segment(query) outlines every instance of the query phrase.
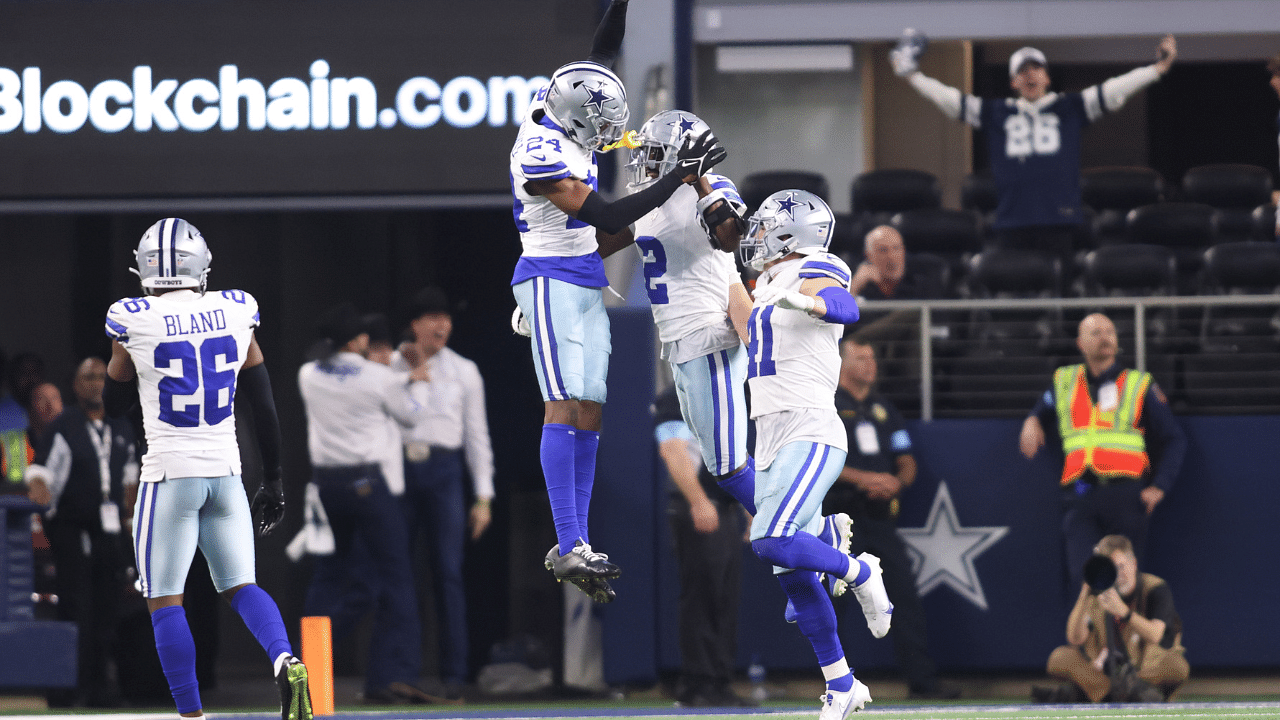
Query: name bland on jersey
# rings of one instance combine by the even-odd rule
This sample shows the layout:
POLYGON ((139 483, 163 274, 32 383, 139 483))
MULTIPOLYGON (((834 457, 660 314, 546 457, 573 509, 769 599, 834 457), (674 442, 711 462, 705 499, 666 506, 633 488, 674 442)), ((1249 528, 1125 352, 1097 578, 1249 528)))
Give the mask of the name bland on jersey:
POLYGON ((205 132, 216 127, 228 132, 241 127, 242 106, 244 127, 253 131, 266 130, 347 129, 353 125, 358 129, 389 128, 402 124, 414 129, 428 128, 442 121, 456 128, 469 128, 486 121, 489 126, 519 125, 535 93, 550 81, 545 77, 493 76, 486 82, 471 76, 458 76, 442 84, 429 77, 414 77, 402 83, 396 92, 394 107, 378 108, 378 90, 372 81, 363 77, 329 77, 330 64, 321 58, 309 66, 309 81, 294 77, 279 78, 268 85, 252 77, 240 77, 238 65, 226 64, 219 69, 217 83, 207 79, 157 79, 150 65, 135 66, 130 82, 117 79, 102 80, 90 89, 73 80, 59 80, 44 87, 40 67, 27 67, 20 73, 0 66, 0 135, 21 127, 27 133, 37 133, 43 126, 57 133, 74 133, 89 125, 102 133, 117 133, 132 127, 136 132, 161 131, 205 132))
POLYGON ((166 336, 171 337, 226 329, 227 323, 223 309, 215 309, 211 311, 184 315, 163 315, 166 332, 166 336))

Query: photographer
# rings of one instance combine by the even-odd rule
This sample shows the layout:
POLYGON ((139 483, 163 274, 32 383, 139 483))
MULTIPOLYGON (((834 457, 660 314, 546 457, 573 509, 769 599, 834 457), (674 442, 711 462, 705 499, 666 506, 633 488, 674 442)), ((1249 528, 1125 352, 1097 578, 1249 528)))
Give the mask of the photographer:
POLYGON ((1131 542, 1122 535, 1107 535, 1094 548, 1095 557, 1085 565, 1085 583, 1068 618, 1066 632, 1068 644, 1055 649, 1048 658, 1047 673, 1070 682, 1057 688, 1033 687, 1032 694, 1035 702, 1100 702, 1164 702, 1190 675, 1181 641, 1182 625, 1169 587, 1160 577, 1139 572, 1131 542))

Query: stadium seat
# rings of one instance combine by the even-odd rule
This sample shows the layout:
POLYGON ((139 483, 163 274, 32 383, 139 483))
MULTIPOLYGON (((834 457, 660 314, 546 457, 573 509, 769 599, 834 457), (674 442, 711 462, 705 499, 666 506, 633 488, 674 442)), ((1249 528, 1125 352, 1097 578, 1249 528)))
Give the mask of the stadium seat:
POLYGON ((1203 263, 1203 251, 1214 243, 1212 220, 1214 209, 1207 205, 1195 203, 1167 202, 1139 207, 1128 212, 1126 227, 1128 241, 1132 243, 1161 245, 1173 250, 1177 264, 1179 293, 1194 294, 1197 288, 1197 275, 1203 263))
POLYGON ((1166 247, 1146 244, 1104 246, 1088 253, 1084 259, 1085 292, 1091 296, 1128 296, 1171 295, 1176 294, 1176 263, 1173 251, 1166 247))
POLYGON ((1223 351, 1208 350, 1202 354, 1184 356, 1183 361, 1183 379, 1187 402, 1199 412, 1209 411, 1226 413, 1251 412, 1280 413, 1280 354, 1273 352, 1250 352, 1246 349, 1228 348, 1223 351))
POLYGON ((1236 164, 1218 164, 1196 167, 1188 170, 1183 177, 1183 196, 1187 201, 1202 203, 1216 208, 1213 219, 1215 242, 1231 242, 1251 239, 1253 228, 1251 213, 1255 208, 1270 201, 1273 184, 1271 173, 1262 167, 1236 164))
POLYGON ((851 192, 852 210, 857 228, 857 233, 860 237, 877 225, 886 224, 894 214, 908 210, 923 208, 938 208, 941 204, 941 190, 937 178, 928 172, 908 169, 885 169, 863 173, 854 179, 851 192))
POLYGON ((821 174, 808 171, 763 171, 746 175, 738 185, 740 193, 750 212, 754 212, 767 197, 775 192, 790 189, 798 189, 811 192, 826 201, 830 201, 829 183, 821 174))
MULTIPOLYGON (((966 282, 970 296, 976 299, 1033 298, 1061 297, 1061 263, 1055 256, 1029 251, 1005 250, 987 250, 973 256, 969 262, 969 273, 966 282)), ((1062 338, 1062 311, 1057 309, 1046 311, 1004 310, 975 310, 970 315, 967 336, 978 352, 996 349, 1015 354, 1042 353, 1060 346, 1062 338)))
POLYGON ((998 204, 999 199, 998 192, 994 181, 989 174, 969 174, 963 179, 961 190, 961 209, 978 212, 984 216, 994 212, 998 204))
MULTIPOLYGON (((1273 242, 1239 242, 1217 245, 1204 252, 1204 293, 1209 294, 1231 295, 1250 294, 1270 295, 1280 291, 1280 246, 1273 242)), ((1259 306, 1205 307, 1201 326, 1201 342, 1205 352, 1274 351, 1280 350, 1280 312, 1275 304, 1259 306)))
POLYGON ((1252 239, 1260 241, 1273 241, 1280 237, 1280 232, 1277 231, 1276 217, 1277 209, 1273 204, 1259 205, 1251 214, 1253 233, 1252 239))
POLYGON ((1136 207, 1158 203, 1163 200, 1164 186, 1163 178, 1153 169, 1142 167, 1109 166, 1086 169, 1081 174, 1082 199, 1085 205, 1094 212, 1090 225, 1092 230, 1092 246, 1096 247, 1125 242, 1125 221, 1127 213, 1136 207))
POLYGON ((951 277, 961 277, 965 271, 965 264, 970 256, 981 249, 982 238, 981 223, 977 215, 968 211, 933 208, 902 211, 892 216, 889 223, 902 234, 909 259, 917 253, 928 253, 943 259, 949 264, 951 277))

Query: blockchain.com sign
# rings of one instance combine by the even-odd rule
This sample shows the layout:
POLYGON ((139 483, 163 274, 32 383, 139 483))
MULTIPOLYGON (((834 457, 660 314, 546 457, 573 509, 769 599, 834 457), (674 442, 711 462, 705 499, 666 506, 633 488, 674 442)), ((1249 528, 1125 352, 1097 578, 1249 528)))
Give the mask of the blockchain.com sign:
POLYGON ((479 0, 452 4, 375 0, 307 3, 55 2, 0 5, 0 153, 4 158, 0 199, 412 194, 503 191, 507 186, 507 156, 528 104, 556 66, 587 54, 599 4, 592 0, 555 0, 530 4, 521 0, 479 0))

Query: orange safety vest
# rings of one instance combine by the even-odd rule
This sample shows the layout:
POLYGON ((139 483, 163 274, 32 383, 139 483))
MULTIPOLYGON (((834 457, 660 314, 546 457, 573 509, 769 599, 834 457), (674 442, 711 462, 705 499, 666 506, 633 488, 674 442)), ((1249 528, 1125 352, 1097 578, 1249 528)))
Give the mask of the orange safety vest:
POLYGON ((1061 484, 1068 485, 1090 470, 1100 478, 1141 478, 1149 466, 1143 431, 1138 426, 1146 393, 1152 381, 1150 373, 1131 370, 1121 370, 1115 381, 1117 393, 1117 406, 1107 411, 1100 410, 1089 395, 1085 364, 1057 368, 1054 374, 1055 399, 1065 458, 1061 484))

